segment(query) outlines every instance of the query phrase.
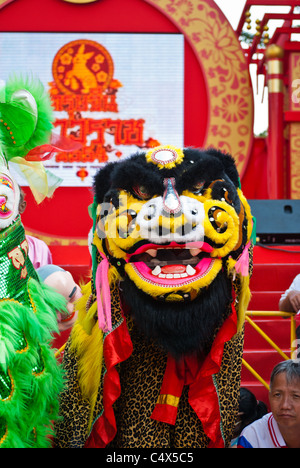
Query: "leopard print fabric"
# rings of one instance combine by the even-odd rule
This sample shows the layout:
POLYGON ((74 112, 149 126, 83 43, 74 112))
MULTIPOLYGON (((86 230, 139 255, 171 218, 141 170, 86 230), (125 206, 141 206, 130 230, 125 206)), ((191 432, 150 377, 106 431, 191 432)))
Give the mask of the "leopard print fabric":
MULTIPOLYGON (((72 333, 65 349, 62 363, 65 373, 65 380, 66 384, 64 390, 60 396, 60 420, 55 426, 55 446, 59 448, 80 448, 84 446, 89 434, 88 432, 91 410, 91 406, 88 400, 83 398, 77 376, 78 370, 78 357, 71 346, 72 340, 72 333)), ((112 289, 111 300, 111 307, 114 312, 112 315, 112 324, 114 328, 120 325, 124 320, 122 316, 120 302, 118 287, 116 286, 112 289)), ((104 359, 103 362, 102 371, 97 400, 93 413, 95 420, 103 411, 103 378, 106 371, 104 359)), ((94 326, 99 327, 96 316, 94 326)), ((91 302, 92 304, 96 299, 95 293, 91 302)), ((93 285, 92 281, 92 289, 94 290, 93 285)))
POLYGON ((219 399, 220 411, 222 418, 222 425, 223 437, 225 441, 225 446, 229 446, 231 441, 237 415, 239 402, 240 391, 241 373, 244 338, 244 327, 241 332, 237 334, 229 341, 225 343, 221 367, 219 373, 214 376, 215 385, 218 393, 219 399))
MULTIPOLYGON (((204 431, 201 423, 188 402, 188 387, 184 388, 179 404, 176 425, 172 426, 150 418, 159 394, 168 357, 155 344, 148 342, 129 318, 128 327, 133 345, 133 354, 119 366, 119 370, 122 392, 114 407, 118 431, 108 448, 203 448, 208 446, 209 440, 204 431)), ((77 358, 67 349, 65 355, 65 367, 69 383, 67 391, 62 396, 63 415, 64 419, 56 428, 56 446, 63 448, 83 447, 88 436, 88 422, 90 410, 89 403, 82 398, 76 376, 77 358)), ((238 408, 241 362, 243 347, 243 331, 225 344, 222 365, 219 373, 214 376, 214 383, 218 394, 222 420, 221 428, 225 446, 229 446, 231 439, 238 408)), ((102 384, 99 389, 98 399, 93 416, 98 417, 102 411, 102 384)))
POLYGON ((110 443, 109 448, 162 448, 204 446, 207 444, 207 438, 203 431, 201 423, 188 403, 188 388, 185 387, 179 404, 176 426, 170 425, 151 419, 151 415, 154 409, 160 390, 168 357, 153 343, 148 342, 135 326, 131 323, 131 335, 134 351, 131 357, 122 364, 120 371, 121 384, 123 391, 115 407, 115 413, 119 430, 114 440, 110 443))
MULTIPOLYGON (((122 393, 115 406, 115 413, 119 430, 114 440, 110 443, 109 448, 204 448, 208 446, 209 440, 204 432, 201 422, 198 418, 188 402, 188 387, 185 386, 181 397, 175 426, 156 421, 150 418, 159 394, 166 364, 166 355, 152 343, 148 342, 132 323, 131 330, 131 338, 133 343, 134 351, 131 357, 121 365, 120 373, 122 393)), ((229 446, 231 440, 238 408, 240 382, 241 360, 243 349, 243 332, 238 334, 230 341, 225 344, 224 353, 220 372, 213 378, 217 390, 222 418, 221 429, 225 446, 229 446)))
POLYGON ((90 405, 88 401, 83 399, 77 379, 77 371, 78 367, 77 356, 70 349, 70 342, 68 342, 65 349, 63 362, 65 373, 65 377, 67 384, 64 390, 60 396, 60 414, 61 418, 55 425, 55 434, 54 445, 58 448, 80 448, 84 446, 87 436, 87 432, 90 409, 90 405))

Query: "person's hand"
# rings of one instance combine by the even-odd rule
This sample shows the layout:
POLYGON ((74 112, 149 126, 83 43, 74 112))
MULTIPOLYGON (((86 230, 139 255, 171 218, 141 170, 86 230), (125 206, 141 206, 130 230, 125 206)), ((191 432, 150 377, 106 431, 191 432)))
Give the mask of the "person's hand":
POLYGON ((300 312, 300 291, 290 291, 288 294, 288 298, 295 313, 297 313, 299 310, 300 312))

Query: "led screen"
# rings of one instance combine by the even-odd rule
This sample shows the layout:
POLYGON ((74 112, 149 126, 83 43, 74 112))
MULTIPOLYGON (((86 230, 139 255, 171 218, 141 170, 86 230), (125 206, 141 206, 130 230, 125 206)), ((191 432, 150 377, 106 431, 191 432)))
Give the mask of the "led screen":
MULTIPOLYGON (((10 75, 16 73, 29 74, 40 79, 50 94, 55 112, 55 134, 75 140, 81 144, 81 148, 75 152, 59 152, 50 160, 45 163, 45 167, 62 180, 61 186, 88 187, 92 185, 93 177, 99 166, 109 161, 121 160, 131 154, 161 144, 183 146, 184 82, 184 36, 180 34, 40 33, 0 33, 0 55, 1 79, 7 80, 10 75)), ((22 185, 27 183, 23 180, 19 180, 22 185)))

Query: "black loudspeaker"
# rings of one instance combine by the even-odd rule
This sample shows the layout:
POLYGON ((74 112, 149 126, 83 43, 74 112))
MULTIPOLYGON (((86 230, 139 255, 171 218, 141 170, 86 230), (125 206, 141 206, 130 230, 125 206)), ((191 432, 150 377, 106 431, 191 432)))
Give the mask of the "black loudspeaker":
POLYGON ((300 200, 248 200, 253 215, 256 219, 256 229, 257 243, 266 244, 280 244, 295 245, 300 244, 300 200))

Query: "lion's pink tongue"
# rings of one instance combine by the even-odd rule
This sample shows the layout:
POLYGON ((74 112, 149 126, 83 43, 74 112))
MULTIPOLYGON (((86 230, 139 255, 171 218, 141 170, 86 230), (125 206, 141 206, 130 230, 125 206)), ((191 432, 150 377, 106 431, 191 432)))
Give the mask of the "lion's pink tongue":
POLYGON ((186 266, 184 265, 178 265, 174 264, 176 265, 166 265, 161 267, 161 273, 166 274, 178 274, 185 273, 186 271, 186 266))

